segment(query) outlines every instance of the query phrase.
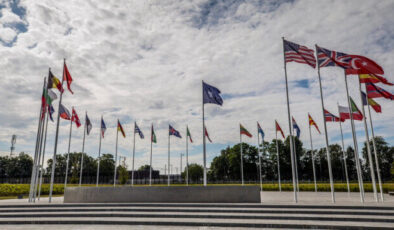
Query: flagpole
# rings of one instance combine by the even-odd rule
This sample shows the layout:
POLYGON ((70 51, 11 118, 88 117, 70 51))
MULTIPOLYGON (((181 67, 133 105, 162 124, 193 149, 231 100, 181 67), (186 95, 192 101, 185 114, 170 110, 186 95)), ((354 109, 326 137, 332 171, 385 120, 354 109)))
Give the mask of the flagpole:
MULTIPOLYGON (((365 131, 366 142, 368 157, 371 174, 372 185, 374 194, 375 201, 378 202, 378 197, 376 185, 375 175, 374 166, 372 160, 371 150, 369 140, 369 134, 366 119, 365 113, 365 109, 363 103, 363 97, 361 89, 361 84, 360 75, 358 75, 359 85, 360 96, 362 111, 363 118, 365 131)), ((365 99, 368 101, 368 98, 365 99)))
MULTIPOLYGON (((117 170, 116 168, 117 164, 117 160, 118 144, 118 136, 119 130, 117 126, 116 139, 116 146, 115 155, 115 159, 114 164, 115 162, 114 175, 114 183, 113 185, 115 188, 116 184, 116 178, 117 170)), ((118 127, 120 123, 119 124, 119 120, 118 121, 118 125, 117 123, 118 127)))
MULTIPOLYGON (((51 177, 50 186, 49 199, 49 203, 51 203, 52 199, 53 188, 54 178, 55 168, 56 160, 57 148, 58 138, 59 128, 60 118, 60 114, 59 112, 62 100, 62 97, 64 90, 63 88, 63 92, 60 93, 59 104, 58 109, 58 113, 56 129, 55 141, 54 148, 53 158, 52 162, 51 177)), ((61 85, 63 86, 64 78, 63 76, 61 85)), ((64 77, 64 72, 65 70, 63 65, 63 67, 63 75, 64 77)), ((65 66, 65 61, 66 59, 64 57, 64 64, 65 66)))
MULTIPOLYGON (((39 143, 41 126, 42 124, 42 118, 41 120, 43 108, 42 101, 41 103, 39 115, 39 120, 38 124, 36 140, 35 153, 33 157, 34 157, 31 177, 29 193, 29 197, 28 202, 30 202, 32 201, 34 181, 33 179, 34 179, 36 169, 35 164, 36 166, 37 155, 39 143)), ((46 78, 44 78, 43 86, 42 88, 42 92, 45 88, 46 84, 46 78)))
POLYGON ((84 154, 85 140, 85 135, 87 131, 86 119, 87 115, 87 111, 85 111, 85 122, 84 126, 83 141, 82 148, 81 161, 80 178, 79 182, 79 186, 81 186, 82 181, 83 167, 84 154))
MULTIPOLYGON (((187 183, 189 182, 188 178, 189 180, 188 175, 188 141, 186 136, 185 140, 186 138, 186 183, 187 187, 189 184, 187 183)), ((188 130, 188 126, 186 126, 186 130, 187 128, 186 132, 186 134, 188 130)), ((205 133, 204 131, 204 135, 205 137, 205 133)))
POLYGON ((297 192, 299 192, 299 184, 298 169, 298 162, 297 157, 296 146, 295 142, 296 144, 295 136, 292 136, 293 140, 293 145, 295 160, 294 159, 295 164, 296 180, 297 192))
MULTIPOLYGON (((331 162, 331 158, 330 154, 328 138, 326 120, 324 114, 324 104, 322 87, 320 71, 320 65, 318 62, 318 77, 319 81, 320 93, 321 99, 322 113, 324 124, 325 139, 326 145, 326 150, 328 166, 330 183, 332 199, 332 203, 335 203, 335 195, 333 178, 331 162)), ((318 56, 317 53, 317 44, 316 47, 316 56, 318 56)))
POLYGON ((46 148, 47 129, 48 123, 48 119, 50 111, 48 109, 48 113, 46 115, 46 123, 45 127, 44 142, 43 155, 42 157, 41 170, 39 183, 38 200, 40 200, 41 188, 42 184, 42 180, 44 169, 43 167, 44 163, 46 148))
POLYGON ((203 88, 204 81, 202 81, 202 120, 203 126, 202 130, 203 140, 203 161, 204 171, 203 178, 204 186, 207 186, 207 177, 206 160, 206 147, 205 126, 205 122, 204 105, 204 86, 203 88))
POLYGON ((168 131, 168 186, 170 186, 170 134, 168 131))
MULTIPOLYGON (((348 194, 350 194, 350 188, 348 175, 347 164, 346 159, 347 161, 347 155, 345 155, 345 151, 344 140, 343 136, 342 125, 341 126, 342 121, 340 119, 339 123, 341 135, 342 145, 343 158, 345 170, 345 173, 347 185, 348 194)), ((339 104, 338 106, 338 114, 339 112, 339 104)))
POLYGON ((240 138, 241 152, 240 156, 241 158, 241 176, 242 186, 244 186, 244 182, 243 167, 243 154, 242 139, 242 135, 240 131, 240 138))
POLYGON ((150 180, 149 184, 151 187, 152 183, 152 145, 153 129, 153 124, 152 122, 151 129, 151 136, 150 151, 150 180))
MULTIPOLYGON (((261 163, 260 148, 259 130, 258 125, 257 127, 257 151, 258 155, 257 153, 259 160, 259 174, 260 184, 260 188, 261 192, 263 190, 262 183, 262 170, 261 163)), ((263 143, 264 145, 264 140, 263 143)))
POLYGON ((364 192, 362 175, 359 158, 358 153, 358 147, 355 129, 354 123, 353 114, 351 110, 351 104, 350 100, 348 87, 346 73, 344 69, 345 86, 347 95, 348 106, 351 123, 352 132, 354 145, 354 155, 355 159, 356 167, 358 178, 360 194, 360 199, 363 204, 364 202, 364 192))
MULTIPOLYGON (((73 113, 70 120, 70 126, 69 139, 68 150, 66 164, 66 170, 64 186, 64 190, 66 189, 67 183, 69 162, 70 149, 71 143, 72 127, 73 117, 73 113)), ((74 107, 72 107, 72 110, 74 110, 74 107)))
POLYGON ((276 133, 275 131, 276 135, 276 139, 275 137, 276 143, 277 155, 278 175, 278 180, 279 190, 281 193, 281 181, 280 170, 280 166, 279 151, 278 146, 277 131, 275 126, 276 133))
MULTIPOLYGON (((98 187, 99 179, 100 161, 102 159, 100 158, 101 156, 100 157, 101 153, 101 144, 102 134, 101 125, 103 124, 100 124, 99 140, 99 146, 98 159, 97 174, 96 183, 96 187, 98 187)), ((101 116, 101 123, 103 119, 103 116, 101 116)))
POLYGON ((133 152, 132 167, 132 171, 131 186, 135 185, 134 184, 134 167, 135 151, 135 137, 136 131, 135 133, 136 125, 136 121, 134 124, 133 140, 133 152))
POLYGON ((312 166, 313 172, 314 182, 315 192, 317 192, 316 174, 315 167, 315 161, 313 146, 312 140, 311 129, 310 120, 309 123, 309 130, 310 138, 311 150, 311 154, 312 166))
POLYGON ((367 97, 366 99, 368 107, 370 122, 372 136, 372 140, 374 151, 377 175, 378 176, 378 180, 380 192, 380 194, 382 202, 384 201, 383 191, 382 187, 382 183, 380 174, 380 170, 377 153, 377 148, 376 148, 374 131, 372 119, 370 107, 368 97, 368 92, 365 84, 366 96, 367 97))

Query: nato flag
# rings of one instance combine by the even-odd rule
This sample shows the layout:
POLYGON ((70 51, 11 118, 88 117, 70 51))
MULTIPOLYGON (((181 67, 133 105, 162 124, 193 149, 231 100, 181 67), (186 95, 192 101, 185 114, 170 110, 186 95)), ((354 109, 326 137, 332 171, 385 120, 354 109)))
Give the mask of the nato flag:
POLYGON ((222 105, 223 104, 223 100, 219 94, 221 93, 219 89, 204 82, 203 83, 203 102, 204 104, 209 103, 220 105, 222 105))

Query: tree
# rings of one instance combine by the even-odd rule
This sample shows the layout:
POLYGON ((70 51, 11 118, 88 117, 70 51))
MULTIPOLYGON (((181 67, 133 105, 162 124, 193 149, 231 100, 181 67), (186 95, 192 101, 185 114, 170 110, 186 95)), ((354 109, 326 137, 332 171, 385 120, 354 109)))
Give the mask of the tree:
MULTIPOLYGON (((197 182, 201 180, 203 176, 203 168, 202 166, 195 163, 191 164, 189 164, 189 180, 192 182, 197 182)), ((186 172, 184 172, 181 174, 184 179, 186 175, 186 172)))
POLYGON ((118 179, 120 184, 124 185, 125 184, 126 184, 129 178, 129 174, 127 170, 127 167, 124 165, 119 165, 117 168, 119 177, 118 179))
MULTIPOLYGON (((150 171, 150 165, 143 165, 139 167, 138 171, 150 171)), ((152 170, 153 172, 153 167, 152 170)))
POLYGON ((14 157, 4 156, 5 157, 0 157, 0 177, 1 177, 23 178, 30 177, 32 169, 33 163, 33 159, 28 155, 23 152, 21 152, 18 156, 14 157))

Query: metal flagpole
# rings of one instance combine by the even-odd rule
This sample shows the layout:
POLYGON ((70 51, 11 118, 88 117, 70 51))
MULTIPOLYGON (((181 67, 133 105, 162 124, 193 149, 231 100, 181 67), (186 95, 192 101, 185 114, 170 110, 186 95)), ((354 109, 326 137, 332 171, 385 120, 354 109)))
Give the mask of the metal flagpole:
POLYGON ((298 169, 298 164, 297 155, 295 141, 296 143, 295 136, 292 136, 293 140, 293 146, 295 159, 294 163, 295 161, 295 165, 296 179, 297 190, 299 193, 299 184, 298 169))
POLYGON ((131 186, 135 185, 134 184, 134 168, 135 152, 135 139, 136 131, 135 133, 136 125, 136 121, 134 124, 133 140, 133 152, 132 167, 132 171, 131 186))
POLYGON ((241 152, 240 156, 241 158, 241 176, 242 186, 244 186, 244 182, 243 167, 243 154, 242 139, 242 135, 240 131, 240 138, 241 152))
MULTIPOLYGON (((180 181, 182 184, 182 179, 181 175, 182 171, 182 161, 183 153, 180 153, 180 181)), ((187 137, 186 138, 187 140, 187 137)))
MULTIPOLYGON (((339 121, 340 130, 341 134, 342 146, 343 158, 345 170, 345 173, 347 185, 348 194, 350 194, 350 188, 348 175, 347 164, 347 156, 345 154, 344 140, 343 136, 342 125, 341 126, 342 121, 339 121)), ((338 106, 338 114, 339 112, 339 104, 338 106)))
MULTIPOLYGON (((101 155, 100 157, 101 153, 101 147, 102 131, 100 127, 99 138, 99 147, 98 158, 97 173, 96 183, 96 187, 98 187, 99 179, 99 173, 100 167, 101 155)), ((101 116, 101 121, 102 123, 103 117, 103 116, 101 116)), ((101 123, 100 125, 101 128, 101 123)))
POLYGON ((48 124, 49 110, 48 113, 46 115, 46 123, 45 127, 44 142, 43 153, 42 157, 41 170, 39 183, 38 200, 40 200, 41 189, 42 185, 42 180, 44 169, 43 167, 44 163, 46 148, 47 129, 48 124))
POLYGON ((346 89, 348 105, 349 112, 350 116, 352 131, 354 146, 354 155, 355 159, 356 167, 358 178, 360 194, 360 198, 362 203, 364 202, 364 195, 363 180, 362 175, 359 158, 358 153, 358 147, 355 129, 354 123, 353 114, 351 110, 351 104, 350 100, 348 87, 346 73, 344 69, 344 71, 345 85, 346 89))
POLYGON ((308 120, 309 126, 310 141, 311 145, 311 154, 312 166, 313 172, 314 182, 315 192, 317 192, 316 174, 315 167, 315 160, 314 153, 312 140, 311 129, 310 123, 308 120))
MULTIPOLYGON (((258 155, 257 153, 259 160, 259 174, 260 184, 260 188, 261 192, 263 190, 262 183, 262 171, 261 162, 260 149, 260 145, 259 132, 258 125, 257 128, 257 151, 258 155)), ((264 140, 263 143, 264 145, 264 140)))
POLYGON ((170 134, 168 131, 168 186, 170 186, 170 134))
MULTIPOLYGON (((373 163, 372 158, 370 145, 369 140, 369 134, 366 119, 365 113, 365 109, 363 103, 363 97, 361 89, 361 84, 360 77, 358 74, 359 86, 360 96, 362 111, 363 118, 365 131, 366 142, 368 157, 371 174, 372 185, 374 194, 375 201, 378 202, 378 196, 377 192, 375 176, 375 172, 373 163)), ((366 100, 368 100, 367 97, 366 100)))
POLYGON ((275 126, 276 133, 275 131, 276 135, 276 139, 275 137, 276 142, 277 156, 278 176, 278 180, 279 190, 281 193, 281 181, 280 170, 280 166, 279 151, 278 146, 277 131, 275 126))
MULTIPOLYGON (((117 160, 118 144, 118 135, 119 131, 117 127, 116 140, 116 148, 115 155, 115 159, 114 164, 115 162, 114 175, 114 183, 113 185, 115 188, 116 184, 116 180, 117 168, 116 170, 117 164, 117 160)), ((119 125, 119 121, 118 119, 118 124, 116 125, 119 125)))
MULTIPOLYGON (((331 163, 331 159, 329 145, 328 139, 327 128, 326 122, 324 114, 324 103, 323 96, 321 79, 320 72, 320 64, 318 64, 318 75, 320 91, 321 101, 322 109, 322 113, 324 124, 325 139, 326 145, 326 150, 328 166, 330 183, 332 199, 332 202, 335 203, 335 197, 334 186, 332 170, 331 163)), ((316 56, 318 56, 317 53, 317 44, 316 47, 316 56)))
MULTIPOLYGON (((68 173, 69 161, 70 149, 71 143, 72 127, 73 117, 73 113, 70 120, 70 126, 69 139, 68 150, 66 164, 66 169, 65 176, 64 189, 66 188, 67 184, 68 173)), ((72 107, 72 110, 74 110, 74 107, 72 107)))
MULTIPOLYGON (((49 199, 49 203, 51 203, 53 190, 54 177, 56 161, 57 147, 58 139, 59 127, 60 117, 60 113, 58 112, 57 122, 55 139, 54 150, 52 163, 51 178, 50 186, 49 199)), ((64 90, 60 93, 60 97, 59 102, 58 111, 60 110, 60 106, 62 101, 62 97, 64 90)), ((62 82, 61 84, 63 87, 64 77, 62 77, 62 82)), ((65 71, 63 66, 63 74, 64 76, 64 71, 65 71)), ((65 58, 64 60, 64 65, 65 63, 65 58)))
POLYGON ((206 145, 205 128, 205 122, 204 105, 204 89, 203 87, 204 81, 202 81, 202 119, 203 125, 202 129, 203 141, 203 157, 204 175, 203 173, 204 186, 207 186, 207 177, 206 160, 206 145))
POLYGON ((151 130, 151 136, 150 151, 150 180, 149 184, 151 187, 152 183, 152 145, 153 129, 153 125, 152 123, 151 130))
POLYGON ((82 182, 83 166, 84 155, 85 139, 85 135, 87 132, 87 127, 86 123, 87 111, 85 111, 85 121, 84 128, 83 141, 82 148, 81 161, 80 176, 79 185, 80 187, 82 182))
POLYGON ((381 199, 383 203, 384 199, 382 185, 381 177, 380 174, 380 170, 377 153, 377 150, 375 142, 375 137, 374 132, 372 119, 370 107, 368 99, 366 85, 365 86, 367 101, 368 108, 369 114, 370 122, 372 137, 372 141, 374 150, 374 154, 376 166, 376 168, 378 179, 379 186, 381 199))
MULTIPOLYGON (((30 202, 32 201, 34 182, 34 180, 36 168, 37 154, 39 145, 40 136, 40 132, 42 123, 42 118, 41 120, 43 108, 41 103, 39 115, 39 121, 37 131, 36 142, 35 151, 32 170, 30 185, 29 193, 29 197, 28 202, 30 202)), ((42 89, 44 90, 46 86, 46 78, 44 78, 43 87, 42 89)))
MULTIPOLYGON (((188 175, 188 141, 186 136, 185 140, 186 138, 186 184, 188 187, 189 183, 188 185, 189 180, 188 175)), ((188 130, 188 126, 185 128, 187 128, 186 133, 188 130)), ((204 137, 205 135, 205 129, 204 131, 204 137)))
POLYGON ((282 37, 283 43, 283 47, 284 67, 285 74, 286 92, 287 105, 288 119, 289 129, 290 139, 289 137, 290 145, 291 158, 292 170, 293 190, 294 192, 294 200, 296 203, 298 199, 297 198, 296 178, 295 165, 295 159, 293 146, 292 136, 292 131, 290 114, 289 96, 288 87, 287 72, 285 54, 284 41, 284 37, 282 37))

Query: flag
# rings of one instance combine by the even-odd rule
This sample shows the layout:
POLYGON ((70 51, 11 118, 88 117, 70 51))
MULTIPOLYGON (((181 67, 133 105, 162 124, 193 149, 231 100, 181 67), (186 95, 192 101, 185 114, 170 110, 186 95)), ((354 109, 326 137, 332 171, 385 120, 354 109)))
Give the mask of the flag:
MULTIPOLYGON (((53 99, 53 95, 51 96, 50 97, 49 92, 47 88, 44 88, 44 92, 43 92, 45 99, 45 104, 47 105, 51 105, 53 100, 52 97, 53 99)), ((56 94, 55 95, 56 97, 56 94)))
POLYGON ((57 88, 62 94, 64 91, 64 89, 63 89, 61 81, 56 77, 54 76, 50 70, 49 69, 49 73, 47 87, 48 89, 53 88, 57 88))
POLYGON ((189 130, 187 126, 187 137, 189 137, 190 142, 193 143, 193 141, 189 130))
POLYGON ((300 45, 284 40, 284 47, 285 59, 286 63, 289 62, 293 62, 293 61, 298 63, 307 64, 315 69, 316 65, 316 59, 314 55, 314 50, 310 49, 305 46, 300 45))
MULTIPOLYGON (((328 122, 342 122, 345 120, 343 119, 342 119, 334 115, 328 111, 324 109, 324 113, 325 121, 328 122)), ((348 108, 347 107, 343 107, 347 110, 345 111, 348 111, 348 108)))
POLYGON ((118 132, 119 130, 125 139, 126 136, 122 126, 121 125, 118 119, 117 130, 118 132))
POLYGON ((346 69, 350 68, 350 63, 351 59, 350 55, 344 53, 333 51, 317 46, 316 47, 317 51, 317 55, 319 67, 336 66, 342 67, 342 68, 346 69))
MULTIPOLYGON (((351 109, 352 115, 354 120, 362 120, 363 118, 363 116, 357 107, 352 98, 350 98, 351 105, 351 109)), ((349 108, 347 107, 339 106, 339 112, 341 120, 351 119, 350 118, 349 108)))
POLYGON ((258 133, 261 134, 262 139, 264 140, 265 135, 259 123, 257 121, 258 133))
POLYGON ((205 135, 209 141, 210 142, 212 143, 212 140, 210 138, 207 130, 206 127, 204 127, 205 131, 205 135))
POLYGON ((54 122, 53 118, 53 114, 55 111, 52 105, 48 105, 49 116, 52 122, 54 122))
POLYGON ((41 102, 41 120, 43 120, 45 116, 46 110, 48 104, 47 102, 46 89, 44 88, 42 93, 41 102))
POLYGON ((55 94, 51 89, 47 89, 47 92, 48 96, 51 100, 52 101, 56 100, 57 98, 56 92, 55 94))
POLYGON ((298 138, 300 137, 300 129, 295 120, 293 116, 292 118, 293 128, 296 132, 297 139, 298 138))
POLYGON ((176 130, 170 125, 169 126, 169 135, 173 135, 179 138, 181 138, 181 137, 180 133, 176 130))
POLYGON ((104 134, 106 130, 106 126, 104 121, 102 117, 101 122, 101 134, 102 138, 104 138, 104 134))
POLYGON ((363 83, 381 83, 392 86, 393 85, 394 85, 393 83, 387 82, 389 81, 385 78, 375 74, 360 74, 359 76, 360 78, 360 82, 363 83))
POLYGON ((66 120, 70 120, 71 118, 70 112, 61 104, 60 103, 59 111, 60 117, 66 120))
POLYGON ((282 130, 277 121, 275 121, 276 128, 276 132, 280 131, 281 134, 284 139, 285 137, 285 136, 282 130))
POLYGON ((89 119, 87 114, 86 113, 85 122, 87 135, 89 135, 92 128, 92 123, 90 121, 90 119, 89 119))
POLYGON ((316 123, 313 119, 309 113, 308 112, 309 126, 314 125, 317 130, 319 133, 320 134, 321 134, 319 129, 316 123))
POLYGON ((151 129, 151 142, 156 143, 157 143, 157 141, 153 126, 152 124, 151 129))
POLYGON ((382 67, 372 60, 366 57, 358 55, 348 55, 351 57, 349 69, 346 69, 346 74, 380 74, 380 75, 384 74, 384 71, 382 67))
POLYGON ((136 123, 135 121, 135 128, 134 132, 137 132, 142 140, 143 138, 144 140, 144 136, 142 132, 136 123))
POLYGON ((242 134, 247 136, 251 138, 252 136, 252 134, 248 132, 248 130, 240 124, 240 132, 241 136, 242 134))
POLYGON ((81 125, 79 118, 75 110, 74 109, 73 107, 72 110, 72 121, 75 122, 76 125, 78 129, 81 125))
POLYGON ((68 90, 73 94, 73 92, 70 87, 71 87, 72 79, 72 78, 68 70, 66 63, 64 62, 63 78, 63 81, 66 81, 67 83, 68 90))
POLYGON ((393 95, 389 92, 379 87, 372 83, 366 83, 367 94, 369 98, 378 98, 383 97, 387 99, 394 100, 394 95, 393 95))
POLYGON ((221 105, 223 104, 223 100, 221 96, 220 95, 221 91, 219 89, 204 82, 203 83, 203 104, 210 103, 214 104, 221 105))
POLYGON ((375 111, 375 112, 380 113, 381 113, 381 106, 375 101, 371 98, 368 98, 368 103, 367 100, 367 95, 363 92, 361 92, 362 94, 363 105, 365 106, 369 104, 375 111))

